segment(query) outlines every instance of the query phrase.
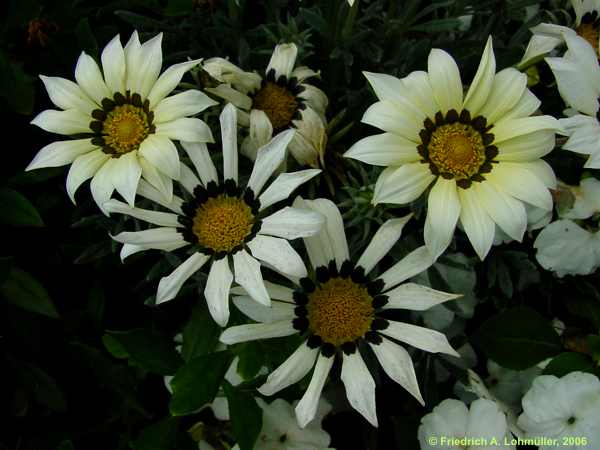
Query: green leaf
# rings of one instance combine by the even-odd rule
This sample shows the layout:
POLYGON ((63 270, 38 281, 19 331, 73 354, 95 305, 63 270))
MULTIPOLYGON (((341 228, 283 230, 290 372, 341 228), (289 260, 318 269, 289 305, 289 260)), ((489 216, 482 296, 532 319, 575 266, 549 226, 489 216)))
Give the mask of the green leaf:
POLYGON ((232 359, 231 353, 223 351, 194 358, 179 370, 171 381, 171 386, 173 390, 173 395, 170 402, 170 410, 172 415, 177 416, 192 414, 200 408, 213 400, 223 379, 232 359))
POLYGON ((434 20, 421 24, 412 26, 409 29, 413 31, 419 31, 431 33, 457 30, 461 26, 461 22, 456 19, 440 19, 434 20))
POLYGON ((79 47, 93 57, 97 57, 99 52, 98 45, 94 34, 90 26, 89 21, 87 17, 80 20, 75 29, 75 33, 78 39, 79 47))
POLYGON ((257 404, 253 396, 234 387, 229 383, 225 381, 223 388, 228 400, 232 429, 234 435, 241 450, 252 450, 262 427, 262 410, 257 404))
POLYGON ((173 450, 177 436, 178 426, 177 418, 168 417, 143 429, 137 439, 131 443, 131 447, 135 450, 173 450))
POLYGON ((487 320, 474 335, 474 340, 488 357, 492 359, 502 366, 515 370, 523 370, 530 367, 547 358, 554 356, 560 352, 562 347, 560 339, 548 320, 543 317, 533 309, 525 307, 518 307, 503 312, 487 320))
POLYGON ((587 341, 590 351, 595 362, 600 366, 600 336, 596 335, 590 335, 587 337, 587 341))
POLYGON ((36 402, 53 410, 59 412, 65 412, 67 409, 66 401, 62 392, 54 379, 41 369, 36 366, 28 364, 24 364, 21 371, 23 386, 28 390, 29 394, 36 402))
POLYGON ((263 366, 265 361, 265 354, 264 349, 260 343, 256 342, 249 342, 240 346, 239 351, 236 352, 239 359, 237 366, 237 370, 240 376, 245 380, 249 380, 255 377, 263 366))
POLYGON ((123 354, 123 351, 129 355, 130 360, 140 367, 148 371, 164 375, 170 375, 174 374, 183 362, 180 356, 174 347, 174 342, 170 338, 152 331, 140 329, 121 332, 108 332, 108 335, 116 340, 122 347, 122 349, 111 346, 112 350, 116 350, 117 354, 123 354))
POLYGON ((164 10, 164 15, 169 16, 175 16, 188 15, 192 12, 193 2, 188 0, 168 0, 167 6, 164 10))
POLYGON ((577 371, 594 373, 594 366, 591 359, 582 354, 573 352, 566 352, 560 354, 551 360, 549 364, 545 368, 543 372, 544 375, 553 375, 559 377, 561 377, 571 372, 577 371))
POLYGON ((33 110, 34 96, 34 88, 33 84, 34 78, 25 73, 20 65, 13 63, 5 52, 0 50, 0 98, 3 98, 13 110, 20 114, 31 115, 33 110))
POLYGON ((39 214, 33 205, 20 193, 12 189, 6 188, 0 189, 0 203, 3 209, 0 219, 0 223, 12 226, 21 226, 42 227, 44 224, 39 214))
POLYGON ((221 330, 211 317, 205 304, 198 303, 193 309, 190 319, 183 329, 183 336, 182 355, 185 361, 189 361, 195 357, 207 354, 213 351, 218 341, 221 330))
POLYGON ((115 338, 109 334, 104 334, 102 337, 102 341, 105 347, 109 353, 113 356, 118 359, 126 359, 130 357, 129 353, 126 350, 121 344, 118 339, 115 338))
POLYGON ((45 288, 27 272, 15 267, 9 273, 8 277, 0 288, 0 292, 9 302, 26 310, 47 316, 55 319, 60 317, 51 300, 45 288))

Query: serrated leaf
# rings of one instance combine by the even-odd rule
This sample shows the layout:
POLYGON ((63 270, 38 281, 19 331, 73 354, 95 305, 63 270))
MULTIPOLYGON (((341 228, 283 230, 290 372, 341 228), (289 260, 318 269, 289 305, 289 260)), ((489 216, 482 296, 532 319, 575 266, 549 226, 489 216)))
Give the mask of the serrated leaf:
POLYGON ((190 319, 183 329, 183 336, 182 355, 185 361, 189 361, 195 357, 204 355, 213 351, 218 341, 218 338, 221 332, 221 328, 216 324, 210 315, 205 305, 198 303, 193 309, 190 319))
POLYGON ((231 354, 227 351, 224 351, 196 357, 179 369, 171 381, 171 385, 173 392, 169 407, 172 415, 177 416, 192 414, 193 413, 213 400, 218 391, 220 385, 231 362, 232 358, 231 354))
POLYGON ((577 371, 594 373, 594 366, 591 359, 582 354, 573 352, 566 352, 560 354, 551 360, 543 371, 543 375, 553 375, 559 377, 561 377, 571 372, 577 371))
POLYGON ((51 300, 45 288, 34 278, 28 273, 15 267, 11 269, 7 278, 0 288, 0 292, 6 299, 10 303, 20 307, 26 310, 40 314, 56 319, 60 317, 51 300))
POLYGON ((223 388, 227 397, 233 433, 241 450, 253 450, 254 445, 262 427, 262 411, 251 394, 242 391, 234 387, 229 383, 225 381, 223 388))
POLYGON ((474 340, 487 356, 502 366, 515 370, 524 370, 547 358, 557 355, 562 349, 561 340, 551 325, 550 321, 543 317, 533 309, 525 307, 518 307, 503 312, 487 320, 474 335, 474 340))
POLYGON ((12 226, 19 226, 40 227, 44 226, 42 219, 34 206, 30 203, 28 199, 18 192, 9 188, 0 189, 0 203, 2 206, 2 213, 0 216, 0 223, 12 226))

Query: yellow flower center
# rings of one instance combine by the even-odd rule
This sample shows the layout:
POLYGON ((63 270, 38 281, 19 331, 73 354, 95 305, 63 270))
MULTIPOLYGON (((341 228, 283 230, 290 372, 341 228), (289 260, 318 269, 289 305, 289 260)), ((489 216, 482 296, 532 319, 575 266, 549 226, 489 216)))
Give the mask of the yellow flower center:
POLYGON ((273 82, 269 81, 254 95, 252 109, 262 110, 268 117, 274 129, 279 130, 289 125, 298 107, 298 102, 293 94, 287 89, 273 82))
POLYGON ((108 113, 102 125, 102 136, 106 145, 110 146, 117 154, 123 154, 138 149, 140 145, 150 132, 150 125, 146 112, 141 108, 128 103, 117 107, 108 113))
POLYGON ((599 49, 599 32, 598 28, 594 26, 594 23, 583 23, 575 29, 576 33, 593 46, 597 53, 599 49))
POLYGON ((442 125, 433 131, 428 147, 430 161, 436 166, 440 173, 448 173, 454 176, 457 180, 469 178, 478 173, 479 169, 486 159, 485 148, 481 134, 470 125, 457 122, 450 124, 442 125))
POLYGON ((308 297, 307 314, 310 330, 321 338, 324 342, 339 346, 347 342, 352 342, 364 336, 369 330, 374 317, 374 309, 372 305, 372 298, 364 287, 355 283, 349 278, 339 278, 333 278, 317 287, 308 297))
POLYGON ((216 197, 210 198, 198 207, 193 219, 192 232, 197 236, 199 244, 216 252, 230 252, 235 248, 243 243, 245 238, 251 233, 254 222, 254 216, 250 208, 243 200, 236 197, 231 197, 222 194, 216 197))

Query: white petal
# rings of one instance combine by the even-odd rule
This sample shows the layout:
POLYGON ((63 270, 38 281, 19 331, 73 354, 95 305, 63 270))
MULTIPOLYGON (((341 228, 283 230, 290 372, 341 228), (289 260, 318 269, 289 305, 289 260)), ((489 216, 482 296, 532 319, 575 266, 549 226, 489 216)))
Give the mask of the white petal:
POLYGON ((374 204, 384 203, 403 204, 409 203, 417 199, 436 178, 430 171, 428 165, 420 162, 416 162, 396 167, 390 167, 384 170, 380 175, 376 183, 373 199, 374 204))
POLYGON ((116 190, 127 202, 130 206, 134 206, 136 192, 142 172, 142 168, 138 162, 137 152, 133 151, 121 156, 117 159, 113 169, 113 183, 116 190))
POLYGON ((363 71, 363 74, 367 79, 373 90, 380 101, 386 100, 395 101, 400 101, 404 100, 401 95, 405 89, 401 80, 393 76, 381 73, 375 73, 363 71))
POLYGON ((228 257, 213 261, 211 266, 204 292, 211 316, 219 326, 223 327, 227 324, 229 317, 229 293, 233 277, 229 266, 228 257))
POLYGON ((184 214, 182 213, 181 207, 183 200, 179 197, 171 195, 171 198, 165 197, 163 193, 143 179, 139 182, 137 194, 150 200, 180 215, 184 214))
POLYGON ((357 265, 365 268, 365 274, 368 274, 375 266, 389 251, 393 247, 400 237, 403 228, 413 215, 412 213, 401 218, 388 220, 380 227, 363 253, 358 260, 357 265))
POLYGON ((498 122, 494 125, 490 132, 494 135, 494 146, 509 139, 541 130, 548 130, 557 131, 561 130, 558 120, 550 116, 532 116, 534 117, 529 117, 513 119, 505 119, 498 122))
POLYGON ((272 68, 275 72, 275 79, 278 79, 282 75, 289 79, 297 57, 297 46, 293 43, 289 43, 287 44, 281 44, 276 46, 274 50, 266 70, 267 74, 272 68))
POLYGON ((109 91, 113 93, 125 93, 125 83, 126 67, 124 51, 118 34, 107 44, 107 45, 103 50, 101 57, 102 66, 104 74, 104 78, 109 91))
POLYGON ((69 80, 59 77, 48 77, 40 74, 40 78, 44 84, 50 98, 55 105, 64 110, 75 109, 87 114, 91 114, 91 111, 98 107, 77 84, 69 80))
POLYGON ((426 270, 436 261, 425 245, 414 250, 393 266, 382 274, 379 278, 384 281, 384 290, 390 289, 408 279, 426 270))
POLYGON ((502 162, 496 166, 488 178, 490 182, 505 192, 514 197, 538 207, 547 210, 551 210, 553 206, 553 202, 551 194, 545 184, 536 176, 534 172, 527 170, 528 166, 518 163, 502 162))
MULTIPOLYGON (((150 249, 147 245, 123 244, 122 248, 120 252, 120 257, 123 262, 127 257, 139 252, 144 251, 150 249)), ((185 241, 182 243, 165 243, 155 244, 152 249, 161 250, 167 252, 171 252, 188 245, 185 241)))
POLYGON ((370 106, 365 113, 361 121, 387 132, 401 136, 406 140, 412 141, 416 144, 420 142, 419 133, 423 127, 424 113, 408 102, 401 104, 386 100, 377 102, 370 106))
POLYGON ((113 98, 105 83, 101 72, 95 60, 84 52, 82 52, 78 59, 75 71, 75 79, 84 92, 99 105, 104 98, 113 98))
POLYGON ((92 196, 94 200, 103 213, 107 214, 104 210, 102 205, 111 197, 114 191, 114 187, 113 178, 115 167, 117 160, 113 158, 109 158, 99 169, 94 176, 90 185, 92 196))
POLYGON ((237 134, 237 115, 235 107, 229 103, 224 108, 219 118, 221 130, 223 161, 224 180, 233 179, 237 184, 238 178, 238 157, 237 134))
POLYGON ((473 189, 459 189, 458 193, 461 205, 460 221, 473 247, 481 260, 485 258, 493 243, 495 232, 495 224, 478 200, 478 196, 473 189))
POLYGON ((156 125, 156 135, 160 135, 162 137, 167 137, 174 140, 193 142, 214 142, 212 134, 207 124, 202 119, 182 117, 168 122, 164 122, 156 125))
POLYGON ((511 118, 523 118, 532 115, 537 111, 541 104, 541 102, 529 89, 525 89, 521 97, 515 106, 509 111, 505 113, 504 118, 506 119, 511 118))
POLYGON ((142 47, 137 30, 135 30, 126 44, 124 48, 124 53, 127 69, 125 75, 125 88, 131 92, 136 92, 136 88, 139 84, 139 79, 142 74, 138 69, 144 62, 142 59, 142 47))
POLYGON ((311 380, 307 389, 302 398, 295 408, 296 415, 299 426, 303 429, 315 416, 317 411, 318 405, 322 390, 332 366, 334 358, 330 358, 319 355, 315 367, 311 380))
POLYGON ((456 183, 454 180, 449 180, 439 177, 430 192, 428 199, 428 205, 427 214, 424 231, 424 239, 427 246, 436 259, 442 253, 443 253, 450 243, 461 211, 461 206, 458 195, 456 183))
POLYGON ((166 98, 156 105, 154 109, 154 123, 159 123, 168 122, 183 117, 195 115, 203 111, 207 108, 219 104, 199 90, 188 90, 166 98))
POLYGON ((409 354, 403 347, 383 337, 382 342, 378 344, 370 344, 370 345, 382 367, 388 376, 405 389, 424 406, 424 401, 422 397, 416 377, 413 364, 409 354))
POLYGON ((324 165, 324 156, 327 144, 327 133, 325 125, 322 118, 312 108, 308 107, 300 111, 300 118, 292 120, 293 125, 296 130, 294 137, 290 143, 288 149, 293 158, 302 166, 308 166, 317 168, 324 165))
POLYGON ((566 104, 587 115, 594 115, 598 108, 597 88, 589 83, 589 78, 578 64, 563 58, 546 58, 546 61, 550 67, 557 81, 557 86, 561 96, 564 100, 566 104))
POLYGON ((257 235, 247 244, 253 256, 258 259, 268 264, 280 272, 293 277, 303 278, 307 276, 306 268, 301 258, 298 254, 291 246, 287 240, 268 236, 257 235))
POLYGON ((405 283, 384 294, 388 298, 388 302, 382 309, 405 309, 417 311, 424 311, 432 307, 441 303, 461 297, 463 294, 456 294, 448 293, 436 290, 414 283, 405 283))
POLYGON ((502 161, 512 161, 516 162, 527 161, 531 161, 544 156, 554 149, 555 145, 555 136, 553 131, 549 130, 540 130, 531 133, 515 137, 502 142, 497 145, 499 153, 495 160, 502 161))
POLYGON ((159 228, 155 228, 134 232, 123 232, 111 237, 118 242, 146 246, 146 248, 161 248, 159 246, 163 244, 172 244, 183 243, 187 244, 182 235, 175 228, 167 227, 163 227, 159 228))
MULTIPOLYGON (((561 119, 560 123, 565 129, 569 138, 567 142, 563 145, 563 149, 583 154, 590 155, 598 154, 600 150, 600 125, 595 116, 591 117, 580 115, 576 115, 572 117, 561 119)), ((596 166, 589 165, 593 158, 590 158, 584 167, 594 168, 596 166)))
POLYGON ((234 262, 235 278, 236 283, 240 284, 253 299, 264 305, 270 305, 270 298, 266 290, 260 268, 260 263, 246 252, 245 250, 241 250, 233 255, 234 262))
POLYGON ((127 66, 128 72, 127 74, 128 78, 133 71, 137 74, 136 80, 136 84, 133 88, 133 92, 139 93, 143 100, 146 98, 157 80, 162 66, 162 38, 163 34, 160 33, 143 44, 141 47, 139 66, 135 67, 127 66))
POLYGON ((432 49, 428 58, 428 73, 433 92, 434 97, 444 115, 448 110, 453 109, 458 110, 462 105, 463 101, 462 84, 459 71, 455 61, 449 54, 442 50, 438 49, 432 49))
POLYGON ((42 148, 27 167, 26 171, 47 167, 57 167, 72 163, 75 159, 92 151, 98 148, 91 144, 91 139, 84 139, 54 142, 42 148))
POLYGON ((247 186, 258 196, 268 179, 283 162, 286 157, 286 150, 294 135, 295 131, 290 129, 277 134, 269 143, 259 149, 257 153, 257 157, 247 186))
POLYGON ((308 169, 290 173, 280 173, 277 177, 259 197, 261 211, 274 204, 289 197, 296 188, 321 173, 321 169, 308 169))
POLYGON ((243 155, 255 161, 257 155, 258 149, 271 141, 273 133, 273 128, 269 119, 265 112, 260 110, 252 109, 250 115, 249 136, 243 141, 241 149, 243 155))
POLYGON ((495 75, 496 67, 495 55, 494 55, 491 35, 487 40, 485 48, 480 61, 478 69, 467 93, 464 102, 463 109, 468 109, 472 117, 477 116, 482 108, 485 104, 491 90, 495 75))
POLYGON ((142 142, 138 152, 144 158, 158 170, 172 179, 179 180, 180 172, 180 164, 179 155, 173 142, 167 137, 155 134, 151 134, 142 142))
POLYGON ((178 216, 175 214, 156 211, 148 210, 130 206, 120 201, 113 199, 111 199, 103 205, 105 210, 110 213, 115 213, 124 214, 144 221, 153 224, 164 227, 171 227, 176 228, 181 226, 178 220, 178 216))
POLYGON ((223 83, 213 88, 206 88, 205 91, 225 100, 226 102, 231 103, 237 107, 247 111, 251 109, 252 105, 252 99, 243 93, 238 91, 228 84, 223 83))
POLYGON ((483 208, 497 225, 508 235, 514 240, 521 241, 527 225, 527 218, 525 208, 521 202, 508 195, 503 191, 496 188, 493 182, 484 181, 484 182, 474 184, 470 189, 474 189, 476 194, 479 207, 483 208))
POLYGON ((379 331, 381 333, 425 351, 433 353, 443 353, 457 357, 461 357, 450 345, 445 335, 437 331, 422 327, 400 322, 388 321, 389 325, 386 329, 379 331))
POLYGON ((158 304, 171 300, 176 297, 183 284, 209 260, 210 256, 196 252, 189 257, 182 263, 168 276, 161 278, 158 287, 156 297, 156 304, 158 304))
POLYGON ((546 186, 551 189, 556 189, 557 183, 556 176, 552 168, 546 161, 540 159, 535 161, 527 162, 523 162, 519 164, 525 169, 531 172, 546 186))
POLYGON ((31 123, 49 132, 66 135, 71 135, 81 133, 91 133, 90 124, 93 119, 88 115, 83 113, 77 109, 70 109, 65 111, 49 110, 41 111, 31 122, 31 123))
POLYGON ((151 109, 167 96, 179 83, 184 74, 189 70, 200 63, 200 60, 194 60, 173 65, 162 73, 152 88, 148 96, 148 101, 149 99, 151 109))
POLYGON ((488 126, 494 123, 500 119, 518 103, 526 88, 527 80, 527 75, 513 68, 507 68, 497 73, 494 79, 491 92, 485 104, 481 109, 480 114, 486 117, 488 126))
POLYGON ((378 426, 375 397, 375 383, 358 351, 348 355, 343 352, 343 358, 341 374, 341 379, 344 384, 348 400, 352 407, 360 413, 374 426, 378 426))
POLYGON ((205 143, 188 142, 182 141, 182 146, 190 158, 202 182, 206 186, 211 181, 218 183, 218 177, 216 169, 209 154, 207 147, 205 143))
POLYGON ((299 98, 303 100, 307 107, 315 111, 319 116, 323 120, 325 120, 325 112, 328 105, 328 99, 325 93, 320 89, 310 84, 302 83, 301 85, 303 89, 298 95, 299 98))
MULTIPOLYGON (((284 301, 288 303, 295 304, 293 297, 293 293, 294 291, 290 288, 273 283, 265 280, 265 286, 269 294, 270 298, 284 301)), ((231 289, 232 294, 245 296, 247 293, 242 287, 238 286, 231 289)))
POLYGON ((535 33, 532 35, 524 54, 518 66, 527 66, 533 59, 548 53, 555 49, 558 46, 563 43, 562 35, 560 33, 556 36, 544 35, 538 34, 534 31, 536 27, 534 27, 530 30, 535 33))
POLYGON ((276 212, 262 220, 260 234, 269 235, 280 237, 287 239, 293 239, 315 235, 323 226, 325 219, 321 214, 310 210, 293 207, 287 207, 276 212))
POLYGON ((292 322, 287 320, 277 322, 254 324, 236 326, 228 328, 221 334, 220 341, 225 344, 230 345, 242 342, 288 336, 297 333, 297 330, 293 327, 292 322))
POLYGON ((414 163, 420 159, 415 142, 406 139, 401 136, 390 133, 382 133, 384 134, 375 135, 364 138, 355 143, 344 155, 344 157, 352 158, 368 164, 380 166, 396 166, 408 163, 414 163))
POLYGON ((256 322, 265 323, 277 322, 285 320, 292 321, 296 316, 294 312, 295 304, 279 301, 272 301, 270 306, 265 306, 253 300, 250 296, 246 295, 242 296, 233 297, 233 301, 236 306, 242 313, 256 322))
MULTIPOLYGON (((171 178, 163 173, 138 152, 138 161, 142 169, 142 178, 148 182, 151 187, 157 191, 161 200, 159 201, 152 198, 155 201, 160 204, 167 203, 171 203, 173 199, 173 183, 171 178)), ((138 190, 140 190, 141 183, 142 181, 138 185, 138 190)), ((167 206, 168 208, 172 209, 171 207, 167 206)))
POLYGON ((81 184, 95 175, 98 170, 110 159, 110 156, 100 150, 96 150, 78 157, 74 160, 67 177, 66 186, 67 192, 73 203, 75 203, 75 193, 81 184))
POLYGON ((193 194, 194 190, 197 186, 202 186, 200 181, 189 167, 182 163, 180 165, 180 177, 179 182, 184 188, 186 190, 191 194, 193 194))
POLYGON ((319 352, 318 348, 310 348, 304 343, 299 347, 276 369, 268 376, 266 382, 257 389, 263 395, 272 395, 301 380, 310 370, 313 366, 319 352))
POLYGON ((432 88, 430 83, 428 74, 423 71, 414 71, 401 80, 405 88, 403 95, 420 110, 425 113, 427 117, 433 119, 439 108, 432 94, 432 88))

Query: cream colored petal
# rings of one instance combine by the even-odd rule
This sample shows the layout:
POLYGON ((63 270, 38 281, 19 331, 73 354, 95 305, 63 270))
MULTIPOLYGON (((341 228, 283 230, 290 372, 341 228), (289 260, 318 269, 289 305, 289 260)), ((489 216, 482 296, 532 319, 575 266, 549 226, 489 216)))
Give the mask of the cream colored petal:
POLYGON ((225 344, 230 345, 242 342, 289 336, 298 332, 297 331, 289 320, 275 322, 244 325, 229 327, 220 335, 220 341, 225 344))
POLYGON ((189 142, 181 141, 182 146, 187 153, 203 183, 205 186, 212 181, 218 184, 218 175, 205 143, 189 142))
POLYGON ((154 121, 156 124, 171 121, 183 117, 195 115, 210 107, 219 104, 199 90, 188 90, 166 98, 156 105, 154 109, 154 121))
POLYGON ((507 119, 497 122, 490 131, 494 136, 494 145, 497 145, 512 138, 536 132, 537 131, 544 130, 561 131, 561 126, 556 118, 549 116, 536 116, 531 117, 512 119, 507 119))
POLYGON ((58 107, 64 110, 78 110, 87 115, 91 114, 91 111, 98 107, 77 84, 69 80, 58 77, 48 77, 40 74, 40 78, 44 84, 50 98, 53 103, 58 107))
POLYGON ((251 189, 255 196, 259 195, 267 181, 281 164, 285 161, 287 153, 287 148, 294 135, 295 131, 290 129, 277 134, 269 143, 259 149, 257 155, 247 186, 251 189))
POLYGON ((47 167, 57 167, 69 164, 79 157, 99 148, 91 144, 91 139, 84 139, 54 142, 41 148, 25 170, 27 171, 47 167))
POLYGON ((551 210, 553 205, 552 197, 547 187, 536 175, 521 164, 517 163, 502 162, 497 165, 488 178, 490 182, 505 192, 516 198, 546 210, 551 210))
POLYGON ((172 213, 168 213, 138 208, 127 205, 127 204, 115 199, 111 199, 103 205, 104 209, 110 213, 115 213, 127 215, 149 223, 163 227, 171 227, 173 228, 182 227, 178 220, 178 215, 172 213))
POLYGON ((291 246, 288 241, 284 239, 261 235, 257 235, 247 244, 253 256, 258 259, 268 264, 279 272, 294 277, 302 278, 307 276, 307 270, 302 260, 298 254, 291 246))
POLYGON ((424 234, 424 238, 426 245, 431 253, 436 258, 443 253, 451 242, 461 210, 461 204, 458 195, 456 183, 454 180, 447 180, 439 177, 430 192, 428 199, 427 215, 425 223, 424 234))
POLYGON ((117 158, 113 169, 113 173, 112 177, 114 186, 117 191, 126 201, 129 205, 133 207, 135 202, 135 197, 139 181, 142 173, 142 169, 138 161, 137 151, 132 151, 117 158))
POLYGON ((102 73, 95 60, 84 52, 82 52, 78 59, 75 71, 75 79, 84 92, 99 105, 104 98, 111 98, 112 96, 103 79, 102 73))
POLYGON ((474 189, 459 189, 458 193, 461 205, 461 210, 460 219, 462 226, 478 256, 483 261, 490 250, 494 240, 495 230, 495 223, 482 206, 474 189))
POLYGON ((174 299, 177 295, 184 283, 204 265, 210 258, 209 256, 196 252, 190 256, 182 263, 168 276, 161 278, 158 287, 156 297, 156 304, 158 304, 174 299))
POLYGON ((298 425, 302 428, 306 427, 314 418, 317 412, 318 405, 322 390, 326 381, 332 366, 334 358, 330 358, 319 355, 313 373, 310 383, 302 398, 295 408, 298 425))
POLYGON ((158 134, 151 134, 140 144, 139 154, 157 169, 164 174, 173 179, 178 179, 180 175, 180 164, 179 155, 175 146, 169 138, 158 134))
POLYGON ((261 211, 276 203, 285 199, 289 198, 293 191, 301 185, 313 178, 317 175, 321 173, 321 169, 308 169, 290 173, 280 173, 277 177, 259 197, 261 211))
POLYGON ((374 204, 384 203, 403 204, 410 203, 418 198, 436 178, 430 171, 428 165, 420 162, 416 162, 397 167, 393 166, 386 169, 381 173, 376 183, 373 199, 374 204))
POLYGON ((103 50, 101 55, 101 59, 105 82, 110 92, 115 93, 119 92, 124 94, 125 90, 125 83, 126 69, 125 56, 119 35, 116 35, 106 46, 103 50))
POLYGON ((355 143, 343 156, 358 160, 367 164, 382 166, 398 166, 404 164, 417 162, 420 158, 417 149, 417 144, 414 142, 392 133, 382 133, 384 134, 375 135, 364 138, 355 143))
POLYGON ((234 104, 238 108, 240 108, 247 111, 251 109, 252 105, 252 100, 249 96, 245 94, 240 92, 232 87, 228 84, 223 83, 213 88, 206 88, 205 91, 225 100, 226 102, 234 104))
POLYGON ((270 305, 270 298, 264 284, 259 262, 251 256, 244 250, 240 250, 233 255, 235 276, 236 283, 240 284, 253 299, 264 305, 270 305))
POLYGON ((245 295, 233 297, 233 301, 236 306, 244 315, 257 322, 268 323, 286 320, 291 321, 296 317, 294 310, 296 304, 279 301, 272 301, 271 306, 265 306, 253 300, 250 296, 245 295))
POLYGON ((223 159, 223 172, 224 180, 232 179, 237 185, 238 180, 238 157, 237 134, 237 116, 235 108, 232 104, 227 104, 220 115, 219 118, 221 132, 223 159))
POLYGON ((556 142, 553 130, 539 130, 530 133, 514 137, 502 142, 497 145, 499 153, 495 159, 498 161, 521 162, 533 161, 547 154, 553 150, 556 142))
POLYGON ((293 43, 288 43, 286 44, 281 44, 276 46, 274 50, 266 70, 267 74, 270 70, 274 70, 276 80, 281 76, 284 76, 289 79, 296 60, 298 50, 296 45, 293 43))
POLYGON ((407 102, 403 104, 390 102, 386 100, 375 103, 369 107, 362 118, 362 122, 371 125, 380 129, 400 136, 407 140, 414 142, 417 146, 421 141, 418 133, 423 129, 424 113, 417 109, 407 102))
POLYGON ((414 250, 378 277, 380 279, 384 281, 384 291, 388 290, 408 279, 428 269, 435 261, 435 259, 425 245, 414 250))
POLYGON ((458 110, 463 105, 463 91, 462 84, 458 67, 454 59, 447 53, 440 49, 432 49, 428 58, 428 73, 433 92, 434 97, 442 113, 445 114, 448 110, 453 109, 458 110))
POLYGON ((152 108, 165 98, 169 93, 173 91, 178 84, 185 73, 200 63, 202 60, 194 60, 192 61, 188 61, 171 66, 162 73, 152 88, 148 96, 148 99, 150 103, 150 108, 152 108))
POLYGON ((378 426, 375 397, 375 383, 370 373, 359 352, 357 351, 349 355, 342 353, 343 359, 342 363, 341 378, 346 390, 346 395, 351 406, 361 414, 374 427, 378 426))
POLYGON ((257 390, 263 395, 272 395, 301 380, 310 370, 314 366, 318 352, 318 348, 310 348, 304 343, 276 369, 268 376, 266 382, 257 390))
POLYGON ((388 303, 383 306, 383 309, 404 309, 416 311, 425 311, 436 305, 462 297, 462 294, 454 294, 436 290, 414 283, 406 283, 384 293, 388 299, 388 303))
POLYGON ((406 343, 412 346, 431 353, 442 353, 457 357, 461 357, 450 345, 445 335, 437 331, 422 327, 400 322, 389 321, 389 326, 385 329, 380 331, 380 333, 406 343))
POLYGON ((138 185, 138 189, 141 189, 145 179, 153 189, 157 190, 161 200, 152 199, 160 204, 171 203, 173 199, 173 183, 171 178, 164 174, 138 152, 138 161, 142 169, 142 179, 138 185))
POLYGON ((504 118, 504 115, 517 105, 523 94, 526 88, 527 82, 527 76, 513 68, 508 68, 499 72, 495 77, 491 88, 491 92, 486 102, 480 110, 480 114, 486 117, 488 125, 494 124, 500 119, 504 118))
POLYGON ((182 117, 169 122, 164 122, 156 125, 156 135, 160 135, 162 137, 167 137, 173 140, 192 142, 212 143, 214 140, 210 129, 206 123, 200 119, 182 117))
POLYGON ((229 295, 230 289, 233 279, 233 275, 229 267, 228 257, 214 261, 211 266, 204 293, 211 316, 219 326, 223 327, 227 324, 229 317, 229 295))
POLYGON ((94 176, 99 169, 110 159, 110 156, 98 149, 78 157, 74 160, 67 177, 66 186, 67 192, 72 202, 75 204, 75 193, 82 183, 94 176))
POLYGON ((496 67, 495 55, 494 55, 491 36, 489 36, 475 76, 465 97, 463 108, 470 112, 472 117, 477 116, 489 97, 493 84, 495 75, 496 67))
POLYGON ((49 110, 45 110, 38 114, 30 123, 37 126, 46 131, 64 135, 71 135, 83 133, 91 133, 90 124, 93 119, 88 115, 83 113, 77 109, 70 109, 65 111, 49 110))

